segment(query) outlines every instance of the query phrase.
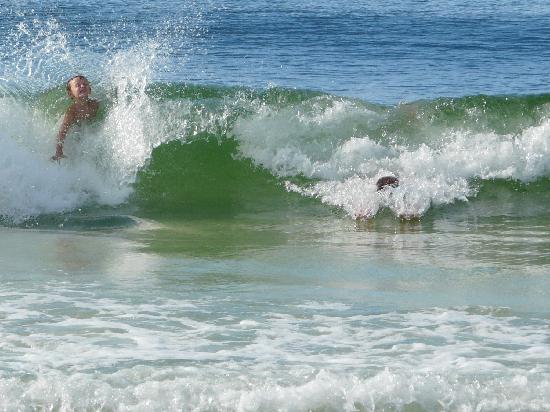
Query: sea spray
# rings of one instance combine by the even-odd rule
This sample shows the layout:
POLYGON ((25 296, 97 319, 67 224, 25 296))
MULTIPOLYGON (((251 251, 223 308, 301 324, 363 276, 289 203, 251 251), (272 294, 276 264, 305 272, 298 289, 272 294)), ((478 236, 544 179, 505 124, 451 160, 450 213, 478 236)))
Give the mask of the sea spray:
POLYGON ((352 2, 341 0, 310 3, 232 0, 222 2, 19 0, 0 6, 0 62, 6 63, 1 93, 0 162, 3 213, 34 218, 0 229, 0 410, 387 411, 550 411, 549 283, 550 241, 548 234, 550 190, 546 158, 549 95, 533 95, 546 89, 550 3, 484 1, 473 7, 463 2, 352 2), (58 164, 49 162, 59 123, 69 103, 65 90, 66 79, 76 73, 87 75, 102 109, 95 121, 72 130, 66 141, 67 158, 58 164), (28 32, 17 45, 38 41, 35 52, 21 57, 21 70, 5 70, 19 56, 8 35, 22 21, 28 32), (186 38, 195 8, 204 10, 204 38, 186 38), (49 55, 40 54, 39 27, 46 28, 55 46, 49 55), (379 176, 398 176, 401 185, 375 191, 379 176), (198 41, 205 53, 193 53, 198 41))
MULTIPOLYGON (((474 199, 481 186, 503 179, 526 184, 548 177, 549 124, 547 114, 550 96, 499 97, 475 96, 458 99, 440 99, 388 106, 311 91, 271 88, 264 90, 159 82, 154 80, 158 62, 163 60, 164 47, 154 40, 147 39, 126 50, 113 51, 103 66, 92 71, 98 79, 92 79, 93 95, 101 100, 103 113, 94 125, 77 130, 67 140, 68 159, 64 159, 62 169, 78 183, 60 185, 52 178, 51 188, 66 187, 68 193, 54 195, 58 199, 72 199, 64 202, 33 201, 32 196, 18 207, 6 203, 2 214, 23 216, 70 211, 85 206, 115 206, 127 201, 146 209, 162 210, 163 199, 170 199, 170 210, 193 203, 194 209, 209 208, 196 199, 226 199, 217 205, 222 209, 237 204, 260 202, 251 192, 267 183, 272 203, 281 198, 280 188, 336 206, 353 218, 372 218, 384 208, 403 218, 420 218, 433 207, 474 199), (197 185, 189 181, 190 176, 207 176, 212 181, 225 181, 224 186, 207 182, 206 187, 223 192, 234 190, 232 195, 202 196, 197 185), (398 176, 400 186, 376 192, 376 179, 388 175, 398 176), (151 162, 159 150, 174 150, 173 163, 151 162), (243 182, 229 181, 221 175, 243 177, 243 182), (154 181, 165 189, 161 193, 149 186, 154 181), (165 183, 157 180, 163 175, 171 176, 165 183), (251 175, 263 176, 258 179, 248 179, 251 175), (204 150, 218 154, 205 156, 204 150), (153 169, 158 177, 151 180, 153 169), (243 195, 249 185, 250 195, 243 195), (205 160, 196 163, 194 156, 205 160)), ((62 84, 34 96, 7 96, 1 101, 5 111, 2 116, 5 144, 47 159, 67 101, 62 84)), ((48 193, 48 184, 30 182, 28 187, 39 186, 48 193)))
POLYGON ((157 42, 145 39, 134 43, 133 48, 122 49, 119 42, 103 42, 99 37, 93 48, 86 37, 80 38, 77 45, 58 20, 31 18, 34 12, 19 13, 15 8, 11 10, 14 25, 3 28, 7 31, 1 57, 6 63, 0 76, 2 143, 4 196, 0 202, 0 215, 5 222, 17 222, 31 216, 68 212, 86 206, 115 206, 125 201, 131 192, 137 170, 144 165, 157 141, 155 114, 145 90, 153 75, 153 70, 160 61, 157 42), (78 125, 71 129, 65 145, 66 158, 57 164, 48 161, 54 151, 56 137, 64 111, 69 104, 64 85, 66 78, 76 73, 85 74, 92 83, 92 97, 100 101, 100 117, 91 125, 78 125), (97 52, 106 47, 102 54, 97 52))
POLYGON ((2 65, 0 69, 0 92, 5 93, 19 99, 25 96, 32 96, 36 91, 60 81, 70 73, 70 68, 78 65, 79 54, 69 46, 69 40, 67 35, 61 28, 58 22, 54 19, 41 20, 37 19, 26 19, 18 15, 18 22, 11 26, 3 27, 7 32, 2 40, 0 52, 2 59, 2 65))
POLYGON ((135 174, 150 156, 153 147, 158 145, 160 140, 156 130, 159 124, 158 115, 148 96, 145 92, 152 75, 152 69, 156 56, 156 45, 153 41, 143 44, 139 44, 128 50, 116 53, 108 65, 108 84, 112 88, 113 102, 108 111, 103 128, 107 149, 105 153, 107 157, 103 159, 102 166, 108 169, 120 185, 128 185, 134 182, 135 174))
POLYGON ((332 106, 313 122, 302 113, 309 107, 304 103, 282 110, 272 109, 265 113, 265 109, 249 119, 242 117, 234 129, 244 153, 279 176, 289 178, 301 175, 315 181, 299 185, 290 180, 285 183, 288 189, 309 196, 319 197, 325 203, 341 207, 352 217, 373 217, 381 207, 387 207, 397 215, 405 218, 420 217, 433 205, 441 205, 469 199, 477 193, 477 187, 470 183, 475 180, 510 179, 525 183, 548 177, 549 165, 546 154, 550 143, 547 118, 542 117, 537 124, 525 128, 516 134, 494 132, 485 126, 480 129, 478 122, 481 115, 477 114, 472 124, 465 122, 469 117, 459 118, 453 121, 458 126, 435 127, 435 121, 414 124, 401 123, 402 127, 389 134, 385 132, 402 110, 401 106, 385 112, 365 111, 362 121, 353 123, 353 115, 357 119, 358 106, 349 104, 342 106, 336 97, 332 102, 332 106), (376 191, 375 181, 387 174, 399 176, 401 184, 396 188, 381 193, 376 191), (345 119, 345 126, 334 128, 338 123, 333 114, 339 106, 341 119, 345 119))
MULTIPOLYGON (((107 115, 104 120, 100 119, 92 125, 81 125, 72 128, 66 142, 67 158, 55 163, 48 161, 55 149, 55 139, 60 122, 59 112, 48 113, 52 107, 40 107, 43 98, 30 96, 5 97, 1 101, 3 109, 1 119, 3 128, 2 143, 4 193, 16 193, 18 196, 4 196, 0 204, 0 215, 9 221, 19 221, 27 217, 50 213, 59 213, 90 205, 117 205, 124 201, 130 193, 135 174, 149 156, 153 146, 146 140, 153 135, 142 126, 148 121, 147 98, 143 92, 148 78, 141 67, 128 62, 138 72, 132 77, 127 72, 123 85, 115 84, 114 89, 121 95, 111 103, 101 94, 101 88, 93 97, 99 96, 102 106, 106 106, 107 115)), ((92 83, 93 91, 99 89, 92 83)))

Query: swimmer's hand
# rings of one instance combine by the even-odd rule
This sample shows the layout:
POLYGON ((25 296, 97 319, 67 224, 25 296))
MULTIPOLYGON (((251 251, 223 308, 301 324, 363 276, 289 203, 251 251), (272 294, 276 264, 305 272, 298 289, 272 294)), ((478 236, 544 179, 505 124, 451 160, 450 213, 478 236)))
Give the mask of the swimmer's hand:
POLYGON ((61 158, 65 158, 66 157, 63 153, 63 142, 62 140, 58 140, 56 147, 55 155, 50 158, 51 161, 55 161, 59 162, 61 158))
POLYGON ((50 158, 51 161, 55 161, 60 162, 61 157, 62 158, 66 158, 66 156, 65 155, 61 153, 61 154, 56 153, 55 155, 50 158))

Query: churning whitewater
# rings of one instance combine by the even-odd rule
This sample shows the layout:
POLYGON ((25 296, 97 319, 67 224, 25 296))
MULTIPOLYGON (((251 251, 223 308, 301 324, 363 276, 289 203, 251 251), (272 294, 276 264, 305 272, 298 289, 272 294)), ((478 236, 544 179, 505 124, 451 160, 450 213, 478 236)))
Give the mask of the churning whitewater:
MULTIPOLYGON (((419 218, 432 207, 467 201, 476 196, 480 186, 489 186, 501 180, 528 184, 549 176, 550 122, 546 110, 550 96, 527 96, 520 98, 469 97, 386 106, 314 92, 277 89, 261 91, 239 88, 203 87, 181 84, 149 83, 147 69, 138 67, 137 72, 113 77, 110 84, 99 86, 96 92, 105 107, 103 117, 94 125, 80 130, 67 141, 68 158, 59 164, 48 162, 60 118, 59 105, 64 98, 62 86, 34 95, 2 97, 2 186, 1 214, 7 222, 44 214, 69 212, 84 207, 115 206, 125 202, 140 202, 130 195, 140 183, 139 174, 145 174, 157 147, 176 141, 183 145, 172 150, 185 152, 201 142, 219 142, 205 150, 230 151, 235 161, 226 165, 228 174, 244 160, 276 177, 272 183, 339 208, 353 218, 373 218, 381 209, 388 209, 401 218, 419 218), (532 121, 522 124, 508 114, 508 106, 529 108, 532 121), (379 177, 394 175, 400 179, 399 187, 377 191, 375 183, 379 177)), ((136 67, 136 60, 117 55, 115 60, 119 65, 136 67)), ((207 174, 212 164, 193 164, 207 174)), ((173 169, 175 164, 165 163, 160 169, 173 169)), ((115 72, 120 75, 122 69, 116 65, 115 72)), ((246 181, 233 184, 246 186, 246 181)), ((185 174, 180 178, 185 186, 185 174)))

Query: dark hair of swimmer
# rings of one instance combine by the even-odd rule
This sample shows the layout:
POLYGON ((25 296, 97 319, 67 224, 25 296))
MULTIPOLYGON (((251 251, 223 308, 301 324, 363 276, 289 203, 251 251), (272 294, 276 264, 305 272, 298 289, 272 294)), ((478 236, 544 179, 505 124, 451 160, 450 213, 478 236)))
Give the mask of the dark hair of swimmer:
POLYGON ((377 191, 379 191, 388 186, 396 188, 399 184, 399 180, 395 177, 391 176, 385 176, 378 179, 378 180, 376 184, 377 186, 377 191))

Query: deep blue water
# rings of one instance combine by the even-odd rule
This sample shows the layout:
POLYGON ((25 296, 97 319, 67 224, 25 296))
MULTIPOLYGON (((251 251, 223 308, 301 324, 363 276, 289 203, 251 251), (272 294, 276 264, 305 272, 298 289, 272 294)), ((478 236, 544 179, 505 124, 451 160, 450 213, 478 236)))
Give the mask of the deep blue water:
POLYGON ((380 102, 391 103, 444 96, 453 97, 482 94, 533 94, 547 91, 547 67, 550 56, 548 45, 550 38, 550 7, 546 2, 488 1, 402 1, 389 3, 333 0, 319 4, 315 2, 278 1, 126 2, 110 1, 94 4, 77 1, 57 1, 51 2, 15 1, 3 4, 0 18, 4 49, 13 39, 4 34, 13 30, 16 22, 25 22, 31 27, 54 18, 73 47, 101 52, 127 47, 146 38, 154 39, 162 44, 164 60, 157 69, 156 79, 223 85, 243 85, 263 88, 269 85, 319 90, 380 102))

